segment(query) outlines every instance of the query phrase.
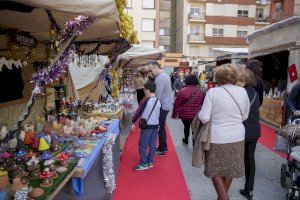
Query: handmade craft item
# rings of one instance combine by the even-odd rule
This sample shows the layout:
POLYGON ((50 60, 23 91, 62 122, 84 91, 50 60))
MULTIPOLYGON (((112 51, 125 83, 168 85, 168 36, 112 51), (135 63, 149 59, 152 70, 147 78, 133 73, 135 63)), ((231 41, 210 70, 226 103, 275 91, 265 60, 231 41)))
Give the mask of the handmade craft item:
POLYGON ((60 150, 59 139, 55 132, 52 132, 51 135, 51 150, 54 152, 56 152, 60 150))
POLYGON ((50 172, 48 168, 44 168, 46 169, 40 174, 40 179, 42 179, 41 187, 48 187, 52 185, 53 183, 52 176, 53 176, 52 172, 50 172))
POLYGON ((45 135, 44 134, 40 134, 39 137, 40 137, 38 150, 41 151, 45 151, 49 149, 50 148, 47 142, 46 143, 45 135))
POLYGON ((69 156, 70 158, 69 154, 63 152, 59 154, 57 158, 57 160, 61 163, 59 164, 63 167, 66 167, 68 164, 69 156))
POLYGON ((42 196, 44 194, 44 190, 41 188, 34 188, 31 193, 31 195, 34 199, 35 198, 42 196))

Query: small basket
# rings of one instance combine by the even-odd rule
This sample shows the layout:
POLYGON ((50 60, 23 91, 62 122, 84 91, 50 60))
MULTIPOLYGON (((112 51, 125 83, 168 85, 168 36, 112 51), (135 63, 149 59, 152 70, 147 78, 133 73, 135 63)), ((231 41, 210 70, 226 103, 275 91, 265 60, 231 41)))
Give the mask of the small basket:
POLYGON ((289 151, 289 144, 287 139, 280 135, 276 134, 275 142, 274 146, 274 150, 284 153, 286 153, 286 155, 289 151))

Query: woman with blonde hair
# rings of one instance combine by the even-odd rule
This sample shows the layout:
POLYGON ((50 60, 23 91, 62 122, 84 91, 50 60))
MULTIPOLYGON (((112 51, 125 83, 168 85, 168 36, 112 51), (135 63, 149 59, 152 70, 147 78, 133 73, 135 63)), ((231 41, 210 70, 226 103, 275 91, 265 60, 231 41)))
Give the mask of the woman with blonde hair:
POLYGON ((214 73, 215 81, 220 87, 211 88, 207 93, 201 110, 199 116, 200 121, 204 124, 211 122, 211 128, 210 132, 211 136, 211 141, 210 148, 205 155, 205 168, 204 172, 205 176, 211 178, 218 196, 218 200, 229 200, 228 192, 233 179, 241 177, 244 175, 244 149, 245 129, 243 123, 248 117, 250 104, 246 89, 236 86, 238 73, 236 67, 230 64, 226 64, 217 68, 214 73))
POLYGON ((259 111, 260 103, 259 94, 255 91, 256 80, 253 72, 248 69, 244 69, 239 71, 238 76, 238 85, 245 88, 249 98, 250 102, 250 110, 248 119, 243 123, 245 127, 245 153, 244 157, 245 169, 245 176, 246 180, 244 189, 239 190, 241 191, 239 192, 249 200, 253 200, 253 190, 255 174, 255 151, 257 142, 261 134, 261 131, 259 119, 259 111))

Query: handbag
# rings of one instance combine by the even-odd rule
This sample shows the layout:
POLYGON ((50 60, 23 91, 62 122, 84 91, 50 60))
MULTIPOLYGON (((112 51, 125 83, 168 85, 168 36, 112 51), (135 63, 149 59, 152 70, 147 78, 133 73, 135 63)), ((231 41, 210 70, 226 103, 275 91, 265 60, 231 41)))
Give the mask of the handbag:
POLYGON ((147 128, 148 125, 147 122, 151 116, 153 112, 154 108, 155 108, 158 101, 158 99, 156 99, 155 103, 147 119, 148 120, 141 118, 139 121, 139 128, 143 129, 147 128))

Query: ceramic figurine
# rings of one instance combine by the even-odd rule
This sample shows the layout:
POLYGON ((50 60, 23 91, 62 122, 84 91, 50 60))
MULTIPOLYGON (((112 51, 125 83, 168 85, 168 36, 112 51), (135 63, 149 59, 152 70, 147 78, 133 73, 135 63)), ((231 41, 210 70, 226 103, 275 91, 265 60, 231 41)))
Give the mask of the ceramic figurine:
POLYGON ((50 172, 48 168, 45 168, 44 173, 43 171, 40 175, 40 179, 42 179, 41 187, 48 187, 52 185, 53 184, 52 175, 53 177, 52 172, 50 172))
POLYGON ((7 152, 4 152, 0 154, 0 162, 3 167, 8 168, 11 164, 12 160, 11 153, 7 152))
POLYGON ((44 190, 41 188, 34 188, 31 193, 31 195, 33 198, 37 198, 43 195, 44 194, 44 190))
POLYGON ((14 200, 30 200, 31 198, 31 193, 32 189, 27 186, 24 187, 20 190, 19 190, 15 193, 14 200))
POLYGON ((23 150, 19 150, 16 154, 15 158, 16 156, 16 162, 21 164, 22 163, 26 162, 25 161, 26 156, 26 152, 23 150))
POLYGON ((49 149, 50 148, 48 143, 46 142, 45 135, 44 134, 40 134, 39 136, 40 140, 39 141, 39 145, 38 150, 41 151, 45 151, 49 149))
POLYGON ((28 146, 32 144, 33 142, 33 137, 32 139, 33 132, 34 131, 30 129, 25 133, 24 144, 28 146))
POLYGON ((68 165, 69 154, 63 152, 59 154, 57 158, 60 163, 60 165, 64 167, 68 165))
MULTIPOLYGON (((38 165, 34 163, 34 160, 28 167, 27 170, 28 168, 29 174, 31 179, 36 179, 40 177, 40 172, 39 167, 38 165)), ((28 165, 28 163, 26 164, 28 165)))
POLYGON ((56 152, 60 150, 59 139, 55 132, 52 132, 51 135, 51 150, 54 152, 56 152))
POLYGON ((39 144, 40 142, 39 141, 40 139, 37 133, 36 135, 35 133, 33 142, 31 146, 33 147, 31 148, 38 149, 39 148, 39 144))
POLYGON ((16 149, 18 142, 17 138, 12 138, 14 139, 11 139, 9 143, 10 149, 16 149))
POLYGON ((6 126, 2 126, 0 134, 0 139, 3 140, 7 134, 8 132, 7 127, 6 126))
POLYGON ((43 153, 41 158, 43 159, 41 160, 47 161, 45 160, 50 160, 51 159, 51 155, 48 151, 44 151, 44 153, 43 153))

